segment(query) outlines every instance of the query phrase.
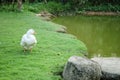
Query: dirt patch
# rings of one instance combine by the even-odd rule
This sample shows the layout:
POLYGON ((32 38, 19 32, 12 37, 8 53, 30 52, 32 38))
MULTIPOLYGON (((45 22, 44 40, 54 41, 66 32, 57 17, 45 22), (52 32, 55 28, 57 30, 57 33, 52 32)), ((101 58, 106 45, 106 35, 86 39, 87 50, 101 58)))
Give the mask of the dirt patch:
POLYGON ((105 16, 103 15, 108 16, 120 16, 120 12, 98 12, 89 11, 82 13, 85 15, 99 15, 97 16, 101 15, 105 16))

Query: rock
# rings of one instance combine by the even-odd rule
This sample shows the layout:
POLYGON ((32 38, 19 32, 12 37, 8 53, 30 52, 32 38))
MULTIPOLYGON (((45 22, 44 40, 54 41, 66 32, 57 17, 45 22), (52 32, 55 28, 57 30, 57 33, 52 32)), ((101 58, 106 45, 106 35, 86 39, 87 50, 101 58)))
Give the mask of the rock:
POLYGON ((66 33, 67 32, 66 29, 68 29, 64 26, 62 26, 57 30, 55 31, 61 33, 66 33))
POLYGON ((75 56, 71 56, 73 57, 70 57, 64 69, 63 74, 63 79, 66 80, 100 80, 101 74, 101 69, 99 64, 93 61, 86 58, 75 56))
POLYGON ((49 21, 56 16, 54 16, 54 15, 46 11, 43 11, 38 14, 36 14, 36 16, 41 17, 42 17, 43 20, 49 21))
POLYGON ((55 31, 61 33, 66 33, 66 30, 62 28, 59 29, 55 31))
POLYGON ((120 80, 120 58, 117 58, 112 57, 108 58, 93 58, 91 59, 97 62, 101 65, 102 71, 102 75, 101 80, 120 80))
POLYGON ((42 20, 49 21, 51 20, 51 18, 46 16, 47 17, 41 17, 42 20))

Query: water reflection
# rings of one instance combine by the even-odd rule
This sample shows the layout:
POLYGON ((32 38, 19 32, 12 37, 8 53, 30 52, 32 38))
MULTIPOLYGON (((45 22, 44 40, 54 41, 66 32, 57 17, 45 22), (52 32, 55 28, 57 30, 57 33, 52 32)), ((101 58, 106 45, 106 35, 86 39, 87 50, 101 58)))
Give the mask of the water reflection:
POLYGON ((89 57, 94 57, 94 56, 98 57, 103 56, 120 56, 120 17, 98 17, 82 16, 67 16, 69 17, 64 17, 56 18, 54 21, 54 22, 64 25, 68 27, 68 33, 74 34, 76 36, 85 43, 88 49, 89 55, 89 57))

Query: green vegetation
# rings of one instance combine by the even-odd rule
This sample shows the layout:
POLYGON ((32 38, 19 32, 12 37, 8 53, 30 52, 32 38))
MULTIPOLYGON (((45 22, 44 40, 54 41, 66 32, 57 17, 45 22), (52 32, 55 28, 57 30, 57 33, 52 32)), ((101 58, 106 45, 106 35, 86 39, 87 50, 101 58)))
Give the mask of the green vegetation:
POLYGON ((14 0, 8 1, 10 0, 3 0, 5 1, 0 0, 0 11, 25 11, 25 10, 33 12, 38 13, 42 11, 47 11, 51 13, 56 15, 65 14, 70 14, 82 12, 87 11, 96 11, 100 12, 98 11, 102 12, 100 11, 107 12, 120 12, 120 1, 118 0, 96 0, 98 1, 94 0, 68 0, 70 1, 66 0, 20 0, 16 1, 14 0), (19 2, 21 2, 24 4, 19 4, 19 2))
POLYGON ((75 37, 69 34, 66 34, 55 32, 57 30, 62 27, 60 26, 62 25, 58 25, 51 22, 42 21, 40 18, 35 16, 35 14, 28 12, 16 13, 10 12, 6 13, 4 12, 0 12, 0 80, 59 80, 61 79, 60 75, 58 75, 62 70, 64 65, 69 57, 73 55, 77 55, 81 56, 84 54, 81 54, 87 51, 87 50, 84 44, 80 41, 72 37, 75 37), (37 32, 36 37, 38 41, 37 45, 34 47, 32 53, 28 52, 30 51, 24 53, 22 50, 22 48, 20 45, 20 41, 22 36, 29 28, 33 28, 37 32))
POLYGON ((86 5, 86 4, 82 6, 78 5, 73 6, 69 3, 67 3, 63 5, 62 3, 50 2, 46 4, 42 3, 36 3, 28 5, 26 3, 24 6, 24 10, 27 10, 33 12, 38 13, 42 11, 47 11, 53 14, 57 15, 65 13, 76 13, 88 11, 91 11, 100 12, 98 11, 103 12, 120 12, 120 5, 115 5, 107 4, 103 4, 94 6, 90 5, 86 5))
POLYGON ((106 4, 108 5, 104 5, 92 6, 87 6, 83 8, 80 8, 80 11, 91 11, 100 12, 98 11, 103 12, 120 12, 120 6, 118 5, 114 5, 114 6, 110 4, 106 4))
POLYGON ((38 13, 42 11, 47 11, 51 13, 56 15, 61 13, 64 12, 71 10, 70 9, 70 5, 68 4, 63 5, 62 3, 50 2, 46 4, 42 3, 34 3, 27 5, 29 4, 25 4, 24 9, 25 10, 27 10, 33 12, 38 13))

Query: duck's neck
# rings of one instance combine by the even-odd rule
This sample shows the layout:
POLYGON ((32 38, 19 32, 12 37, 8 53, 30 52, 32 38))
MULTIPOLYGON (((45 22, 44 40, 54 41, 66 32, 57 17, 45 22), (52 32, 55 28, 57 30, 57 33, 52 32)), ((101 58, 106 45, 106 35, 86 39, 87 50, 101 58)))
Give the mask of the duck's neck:
POLYGON ((27 36, 29 39, 32 35, 33 34, 27 34, 27 36))

